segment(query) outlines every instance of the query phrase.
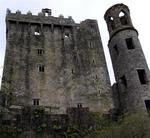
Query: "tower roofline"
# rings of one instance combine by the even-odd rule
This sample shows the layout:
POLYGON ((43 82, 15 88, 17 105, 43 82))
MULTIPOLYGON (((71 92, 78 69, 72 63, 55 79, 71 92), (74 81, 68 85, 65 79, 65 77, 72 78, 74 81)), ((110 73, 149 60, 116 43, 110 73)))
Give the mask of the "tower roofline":
POLYGON ((75 26, 79 24, 75 23, 75 22, 71 16, 68 16, 68 18, 66 18, 62 16, 57 17, 51 16, 51 9, 48 9, 46 8, 41 10, 43 11, 37 14, 39 15, 31 15, 33 14, 29 11, 28 10, 27 14, 22 14, 20 10, 17 10, 16 13, 11 12, 11 10, 9 9, 7 9, 6 16, 6 21, 15 21, 22 22, 37 23, 50 24, 54 24, 58 25, 56 24, 60 25, 60 24, 69 26, 72 25, 70 26, 75 26), (45 15, 45 13, 48 13, 48 16, 45 15))
POLYGON ((104 15, 104 17, 105 21, 110 13, 111 12, 121 7, 123 7, 123 8, 128 10, 129 14, 130 12, 130 11, 128 7, 129 6, 127 6, 122 3, 117 3, 119 4, 116 4, 112 6, 106 11, 104 15))
POLYGON ((128 7, 128 6, 125 5, 121 3, 122 4, 117 4, 109 8, 106 12, 104 16, 105 20, 107 24, 108 29, 110 37, 110 38, 114 36, 115 34, 121 30, 129 29, 129 28, 133 30, 134 30, 134 26, 133 26, 130 16, 130 11, 128 7))

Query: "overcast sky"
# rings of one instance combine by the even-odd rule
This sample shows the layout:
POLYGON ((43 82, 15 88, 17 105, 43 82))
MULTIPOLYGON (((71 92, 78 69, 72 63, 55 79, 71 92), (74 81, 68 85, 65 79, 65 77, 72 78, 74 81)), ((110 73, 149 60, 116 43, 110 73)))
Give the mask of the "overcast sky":
POLYGON ((150 7, 149 0, 96 0, 0 0, 0 33, 1 31, 0 40, 0 85, 1 83, 2 69, 3 65, 5 50, 6 43, 5 34, 5 19, 6 9, 9 8, 13 13, 17 10, 21 10, 22 13, 26 13, 30 10, 33 14, 36 14, 41 11, 42 8, 48 8, 52 9, 52 15, 57 17, 61 14, 62 14, 66 17, 68 16, 72 16, 73 18, 77 23, 86 19, 97 19, 99 24, 99 27, 103 44, 108 65, 111 81, 112 84, 114 81, 110 60, 107 47, 109 37, 108 36, 107 28, 103 17, 106 10, 111 6, 118 3, 123 3, 127 5, 130 9, 132 21, 134 26, 139 32, 139 38, 141 42, 143 50, 145 54, 149 66, 150 68, 150 46, 148 41, 150 38, 149 39, 150 23, 150 17, 149 15, 150 11, 150 7))

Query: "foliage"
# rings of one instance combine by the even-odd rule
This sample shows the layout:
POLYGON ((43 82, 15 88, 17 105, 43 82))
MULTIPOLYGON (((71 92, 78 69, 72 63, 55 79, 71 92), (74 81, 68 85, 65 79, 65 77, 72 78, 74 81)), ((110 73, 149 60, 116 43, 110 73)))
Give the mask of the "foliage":
MULTIPOLYGON (((86 138, 119 138, 150 138, 150 118, 147 116, 143 114, 139 114, 139 113, 137 114, 121 116, 119 120, 115 122, 111 121, 107 121, 110 122, 106 125, 104 125, 98 124, 99 127, 98 127, 89 134, 86 138)), ((104 119, 104 122, 108 122, 104 119)), ((103 120, 102 118, 99 120, 103 120)))
MULTIPOLYGON (((66 128, 58 121, 54 121, 50 122, 46 121, 43 120, 43 116, 44 113, 42 108, 38 108, 40 109, 37 109, 32 112, 34 116, 36 119, 34 123, 36 124, 36 125, 33 131, 42 136, 45 134, 48 136, 53 135, 57 137, 72 138, 150 138, 150 119, 147 115, 140 113, 130 115, 126 115, 120 116, 120 118, 116 121, 112 121, 110 117, 105 115, 106 116, 96 113, 98 114, 91 114, 90 118, 92 123, 88 126, 85 127, 87 128, 81 127, 78 123, 76 124, 66 124, 66 128), (40 121, 40 120, 42 120, 44 121, 40 121)), ((17 138, 23 131, 24 133, 24 129, 20 129, 14 126, 2 125, 0 127, 0 137, 5 138, 17 138)))
POLYGON ((16 138, 21 134, 22 130, 18 128, 11 126, 0 126, 0 137, 3 138, 16 138))

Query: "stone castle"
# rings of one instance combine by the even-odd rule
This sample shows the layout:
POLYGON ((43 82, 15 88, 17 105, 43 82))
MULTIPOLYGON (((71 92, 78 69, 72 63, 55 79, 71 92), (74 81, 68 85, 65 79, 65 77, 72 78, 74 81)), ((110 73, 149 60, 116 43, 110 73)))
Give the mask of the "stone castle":
POLYGON ((100 35, 98 25, 96 20, 87 19, 79 24, 75 23, 72 17, 64 18, 63 16, 57 17, 52 17, 50 9, 43 9, 38 15, 34 15, 30 12, 23 14, 19 11, 13 13, 9 10, 7 11, 6 20, 6 35, 7 39, 6 50, 3 74, 1 92, 1 105, 14 108, 20 108, 24 106, 40 106, 44 107, 46 111, 52 114, 65 114, 67 109, 71 107, 88 107, 91 112, 107 113, 114 108, 126 112, 149 111, 150 107, 150 74, 138 37, 138 32, 133 26, 130 16, 130 12, 127 6, 123 4, 116 4, 107 10, 104 17, 108 27, 110 38, 108 46, 109 48, 116 80, 115 84, 111 86, 100 35))

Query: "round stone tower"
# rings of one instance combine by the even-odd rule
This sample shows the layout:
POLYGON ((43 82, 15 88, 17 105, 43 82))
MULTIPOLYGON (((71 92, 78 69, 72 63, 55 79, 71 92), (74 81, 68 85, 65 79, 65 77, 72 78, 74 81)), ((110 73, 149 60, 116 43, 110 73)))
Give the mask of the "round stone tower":
POLYGON ((130 13, 129 9, 126 5, 122 4, 116 4, 107 10, 104 17, 106 21, 107 24, 110 37, 109 43, 108 45, 111 56, 114 72, 115 73, 116 83, 113 88, 114 90, 114 97, 118 99, 113 101, 117 101, 117 106, 124 112, 129 112, 129 113, 141 111, 150 111, 150 74, 140 43, 138 37, 138 33, 136 29, 134 28, 130 17, 130 13))

